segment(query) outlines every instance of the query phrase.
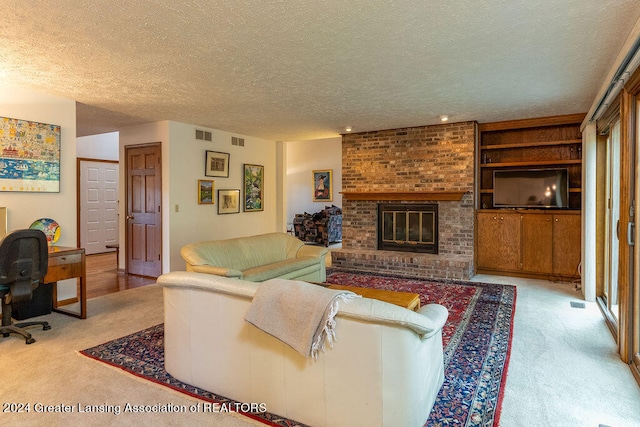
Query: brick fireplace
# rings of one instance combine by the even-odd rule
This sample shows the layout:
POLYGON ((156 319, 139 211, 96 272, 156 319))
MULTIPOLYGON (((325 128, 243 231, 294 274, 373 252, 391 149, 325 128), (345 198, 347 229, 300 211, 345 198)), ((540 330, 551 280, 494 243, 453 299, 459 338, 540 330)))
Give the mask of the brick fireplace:
POLYGON ((347 134, 342 138, 342 180, 343 200, 342 249, 332 252, 332 264, 336 267, 418 277, 468 279, 474 274, 474 152, 476 133, 476 122, 465 122, 430 126, 347 134), (405 205, 411 206, 417 204, 437 204, 438 230, 436 253, 428 253, 379 249, 378 220, 378 208, 380 204, 405 205))
POLYGON ((377 246, 378 250, 388 250, 406 252, 430 253, 434 254, 438 253, 438 212, 436 203, 405 203, 397 204, 379 203, 377 209, 378 213, 377 230, 378 242, 377 246))

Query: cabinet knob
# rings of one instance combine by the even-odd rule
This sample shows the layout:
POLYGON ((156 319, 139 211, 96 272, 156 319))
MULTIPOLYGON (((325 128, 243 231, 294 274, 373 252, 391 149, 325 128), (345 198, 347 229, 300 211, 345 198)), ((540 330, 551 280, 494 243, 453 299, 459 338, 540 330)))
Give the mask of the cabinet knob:
POLYGON ((559 219, 557 218, 555 218, 555 222, 559 222, 559 219))

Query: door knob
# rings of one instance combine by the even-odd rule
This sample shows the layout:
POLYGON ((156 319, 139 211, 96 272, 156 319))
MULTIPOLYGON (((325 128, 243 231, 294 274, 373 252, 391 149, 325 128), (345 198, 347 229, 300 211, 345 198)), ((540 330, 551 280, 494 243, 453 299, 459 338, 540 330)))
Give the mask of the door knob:
POLYGON ((133 216, 127 215, 126 218, 128 220, 133 220, 134 218, 133 216))

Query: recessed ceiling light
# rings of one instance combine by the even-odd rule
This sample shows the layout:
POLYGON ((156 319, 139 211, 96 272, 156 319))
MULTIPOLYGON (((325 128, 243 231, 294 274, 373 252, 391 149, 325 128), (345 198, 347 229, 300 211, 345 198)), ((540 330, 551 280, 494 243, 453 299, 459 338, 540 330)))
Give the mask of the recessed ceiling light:
POLYGON ((350 126, 346 126, 345 129, 346 132, 350 132, 352 131, 352 127, 350 126))
POLYGON ((444 122, 448 121, 449 119, 450 118, 446 115, 441 115, 440 118, 441 121, 444 122))

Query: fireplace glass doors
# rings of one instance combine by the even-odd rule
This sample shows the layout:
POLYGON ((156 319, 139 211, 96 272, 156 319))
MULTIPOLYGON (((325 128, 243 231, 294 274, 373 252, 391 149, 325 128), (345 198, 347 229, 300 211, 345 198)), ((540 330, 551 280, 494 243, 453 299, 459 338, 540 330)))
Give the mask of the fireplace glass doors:
POLYGON ((379 204, 378 209, 378 249, 400 251, 427 253, 438 254, 438 204, 379 204))

